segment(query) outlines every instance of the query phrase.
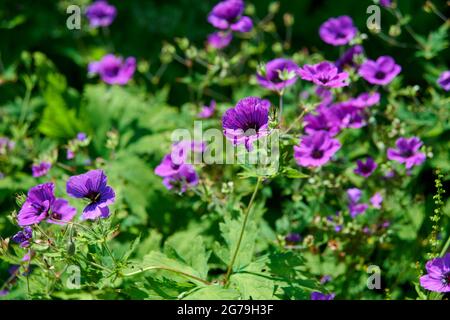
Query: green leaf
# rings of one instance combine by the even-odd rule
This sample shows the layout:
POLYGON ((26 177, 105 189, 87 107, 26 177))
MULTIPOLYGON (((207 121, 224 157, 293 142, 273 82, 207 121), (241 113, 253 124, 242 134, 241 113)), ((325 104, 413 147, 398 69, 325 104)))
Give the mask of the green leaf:
POLYGON ((235 300, 239 299, 239 293, 232 289, 226 289, 221 286, 217 285, 213 285, 209 286, 205 286, 197 288, 191 293, 182 298, 188 300, 235 300))

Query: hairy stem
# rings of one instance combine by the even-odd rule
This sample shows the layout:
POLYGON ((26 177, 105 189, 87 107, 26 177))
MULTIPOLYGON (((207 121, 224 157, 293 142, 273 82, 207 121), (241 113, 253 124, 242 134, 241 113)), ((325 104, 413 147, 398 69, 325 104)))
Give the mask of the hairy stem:
POLYGON ((173 272, 186 277, 191 278, 198 281, 204 283, 202 284, 210 285, 210 282, 207 281, 198 277, 184 272, 179 270, 173 269, 168 267, 158 266, 147 266, 149 267, 142 268, 138 270, 128 273, 123 274, 123 276, 128 277, 126 276, 131 276, 150 270, 163 270, 173 272))
POLYGON ((248 205, 244 212, 244 220, 242 226, 237 244, 227 271, 224 282, 225 286, 227 285, 232 272, 233 266, 236 260, 240 247, 243 237, 247 223, 250 210, 253 204, 256 197, 257 192, 261 183, 262 178, 260 177, 259 177, 255 186, 255 188, 252 195, 248 205))

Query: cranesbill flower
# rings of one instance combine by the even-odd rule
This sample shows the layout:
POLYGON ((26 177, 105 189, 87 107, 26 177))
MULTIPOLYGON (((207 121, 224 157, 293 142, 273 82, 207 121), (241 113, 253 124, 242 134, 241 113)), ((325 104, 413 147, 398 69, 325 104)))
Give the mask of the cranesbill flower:
POLYGON ((296 233, 290 233, 284 237, 286 242, 294 244, 300 242, 301 240, 301 238, 300 234, 296 233))
POLYGON ((47 174, 51 168, 52 167, 51 163, 44 161, 40 163, 35 165, 32 165, 32 174, 35 178, 43 176, 47 174))
POLYGON ((335 88, 339 87, 348 86, 348 72, 339 72, 337 68, 331 63, 326 61, 313 65, 305 65, 297 70, 302 79, 312 82, 317 85, 325 87, 335 88))
POLYGON ((117 11, 115 7, 104 0, 98 0, 86 8, 86 15, 89 21, 91 27, 105 27, 111 25, 115 18, 117 13, 117 11))
POLYGON ((391 7, 392 4, 392 0, 380 0, 380 2, 379 2, 381 6, 386 7, 391 7))
POLYGON ((304 136, 301 140, 299 146, 294 146, 294 157, 298 165, 305 167, 318 167, 323 165, 327 163, 336 152, 340 149, 341 145, 338 140, 331 138, 327 132, 323 131, 319 131, 310 135, 304 136))
POLYGON ((366 125, 366 121, 364 111, 360 108, 354 105, 352 101, 346 101, 344 102, 336 103, 330 107, 330 110, 338 121, 341 128, 360 128, 366 125))
POLYGON ((30 240, 32 237, 32 231, 31 227, 27 226, 17 233, 11 238, 12 240, 20 245, 20 247, 25 248, 29 246, 30 244, 30 240))
POLYGON ((8 152, 14 149, 15 145, 15 143, 8 138, 4 137, 0 137, 0 155, 4 155, 8 152))
POLYGON ((368 93, 370 92, 365 92, 360 94, 357 97, 350 100, 353 105, 359 108, 363 108, 370 107, 379 103, 380 99, 380 94, 377 92, 368 93))
POLYGON ((320 36, 323 41, 331 45, 336 46, 344 45, 350 42, 356 35, 358 30, 354 25, 352 19, 348 16, 340 16, 335 18, 331 18, 326 21, 320 26, 319 33, 320 36))
POLYGON ((335 294, 333 293, 329 294, 325 294, 318 292, 312 292, 311 295, 311 300, 333 300, 335 298, 335 294))
POLYGON ((339 71, 342 71, 346 66, 353 67, 355 68, 360 66, 355 62, 355 57, 359 55, 363 54, 364 50, 362 46, 360 45, 355 45, 346 50, 340 58, 335 62, 335 66, 337 67, 339 71))
POLYGON ((368 205, 363 203, 359 203, 360 200, 362 195, 362 191, 360 189, 356 188, 351 188, 347 190, 347 195, 349 202, 348 208, 351 217, 354 218, 358 215, 362 214, 367 210, 368 206, 368 205))
POLYGON ((425 161, 426 157, 424 153, 418 152, 423 143, 418 137, 406 138, 402 137, 396 140, 396 144, 397 148, 388 148, 387 153, 388 160, 392 160, 405 165, 406 169, 410 169, 414 166, 422 164, 425 161))
POLYGON ((244 10, 244 2, 241 0, 226 0, 220 2, 213 7, 207 18, 208 22, 216 28, 224 30, 229 29, 239 32, 249 32, 253 28, 253 24, 250 18, 242 15, 244 10))
POLYGON ((270 103, 268 100, 262 99, 255 97, 248 97, 240 100, 235 107, 227 110, 222 117, 222 124, 225 137, 235 145, 244 144, 247 150, 252 150, 253 142, 264 136, 269 134, 268 124, 270 103))
POLYGON ((66 158, 67 160, 71 160, 75 158, 75 152, 73 150, 69 149, 67 149, 66 152, 66 158))
POLYGON ((297 73, 298 67, 296 63, 291 60, 282 58, 279 58, 272 60, 265 64, 264 72, 258 72, 256 76, 258 83, 265 88, 274 91, 281 92, 285 88, 294 84, 297 80, 297 73))
POLYGON ((68 181, 67 180, 66 190, 69 195, 76 198, 82 198, 88 200, 88 205, 84 208, 82 216, 83 219, 88 219, 93 220, 100 217, 104 218, 108 217, 110 212, 108 206, 115 202, 115 192, 111 187, 107 185, 107 178, 103 170, 98 169, 89 171, 86 173, 70 177, 68 181))
POLYGON ((197 117, 202 118, 208 118, 212 117, 216 109, 216 104, 215 100, 211 100, 210 105, 208 106, 203 106, 201 110, 197 115, 197 117))
POLYGON ((226 47, 231 43, 233 36, 231 32, 224 32, 218 31, 220 32, 215 32, 208 35, 207 40, 207 44, 211 47, 217 49, 222 49, 226 47))
POLYGON ((79 132, 77 135, 77 140, 81 142, 84 142, 87 138, 87 134, 83 132, 79 132))
POLYGON ((193 166, 189 164, 183 164, 177 172, 178 173, 168 176, 163 179, 163 183, 168 190, 174 190, 180 193, 184 193, 188 188, 191 188, 197 185, 199 181, 199 178, 193 166))
POLYGON ((450 292, 450 253, 447 253, 444 257, 436 258, 431 260, 426 263, 427 274, 420 278, 420 285, 424 288, 431 291, 438 292, 450 292))
POLYGON ((101 60, 97 62, 93 62, 89 63, 88 70, 89 74, 98 74, 105 83, 113 85, 114 84, 123 85, 129 82, 133 75, 135 71, 136 67, 136 59, 133 57, 129 57, 124 60, 122 58, 114 56, 113 54, 106 54, 101 60))
POLYGON ((357 167, 354 171, 354 173, 364 177, 366 178, 370 176, 375 170, 377 168, 377 164, 371 157, 367 157, 365 163, 361 160, 357 160, 357 167))
POLYGON ((331 136, 337 135, 340 131, 340 121, 334 114, 330 109, 322 105, 321 105, 316 109, 317 113, 315 114, 307 114, 304 118, 305 128, 305 132, 309 135, 311 135, 318 131, 326 131, 331 136))
POLYGON ((437 81, 437 82, 445 91, 449 91, 450 89, 450 70, 446 70, 448 71, 444 71, 439 77, 437 81))
POLYGON ((367 81, 372 84, 381 85, 387 85, 400 73, 402 68, 398 65, 392 57, 388 56, 380 56, 376 61, 370 60, 366 60, 361 66, 358 71, 359 75, 367 81))
POLYGON ((44 183, 31 188, 28 193, 26 200, 18 214, 18 224, 21 226, 26 226, 40 223, 42 220, 47 219, 47 222, 52 223, 64 224, 72 219, 76 213, 76 209, 68 205, 67 201, 63 199, 55 198, 54 193, 54 189, 55 187, 53 183, 44 183))
POLYGON ((373 208, 380 209, 383 201, 383 196, 378 192, 377 192, 370 198, 370 202, 373 208))

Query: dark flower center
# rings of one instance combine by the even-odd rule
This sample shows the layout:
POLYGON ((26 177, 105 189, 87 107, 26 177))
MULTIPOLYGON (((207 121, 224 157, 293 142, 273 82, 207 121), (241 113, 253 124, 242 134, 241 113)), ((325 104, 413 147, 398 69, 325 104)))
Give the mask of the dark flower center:
POLYGON ((386 75, 385 72, 381 71, 377 71, 375 75, 375 78, 380 80, 384 79, 386 75))
POLYGON ((54 220, 62 220, 62 215, 59 213, 54 212, 51 214, 51 218, 54 220))
POLYGON ((450 285, 450 272, 448 272, 445 274, 444 275, 442 279, 442 283, 445 285, 450 285))
POLYGON ((257 134, 259 127, 260 126, 256 123, 252 123, 248 124, 243 128, 246 137, 247 136, 252 136, 257 134))
POLYGON ((319 77, 318 79, 320 82, 325 84, 326 83, 330 80, 328 79, 330 78, 323 76, 319 77))
POLYGON ((411 150, 404 150, 406 151, 402 151, 401 154, 403 157, 408 158, 412 156, 413 156, 413 151, 411 150))
POLYGON ((368 165, 366 164, 361 167, 361 171, 365 173, 369 173, 371 171, 371 167, 368 165))
POLYGON ((338 34, 337 32, 335 36, 337 39, 341 39, 347 37, 345 36, 347 35, 342 32, 338 32, 338 34))
POLYGON ((120 67, 118 66, 112 66, 114 67, 109 67, 105 69, 105 73, 106 75, 111 77, 115 76, 119 73, 120 69, 120 67))
POLYGON ((88 198, 93 203, 97 202, 100 198, 101 194, 100 193, 95 191, 93 191, 89 192, 86 196, 86 198, 88 198))
POLYGON ((312 158, 317 159, 319 159, 323 157, 323 151, 321 150, 313 150, 311 154, 312 158))

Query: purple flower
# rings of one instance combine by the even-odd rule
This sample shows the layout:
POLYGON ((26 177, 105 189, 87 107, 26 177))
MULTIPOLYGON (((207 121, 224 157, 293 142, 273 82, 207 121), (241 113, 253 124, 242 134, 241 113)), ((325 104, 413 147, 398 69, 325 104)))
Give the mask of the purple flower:
POLYGON ((379 103, 380 99, 380 94, 377 92, 370 93, 366 92, 359 94, 357 97, 350 100, 355 107, 362 108, 370 107, 379 103))
POLYGON ((354 171, 354 173, 355 173, 366 178, 370 176, 375 170, 377 168, 377 164, 371 157, 367 157, 365 162, 361 161, 362 160, 357 160, 357 167, 354 171))
POLYGON ((5 154, 15 148, 15 143, 9 139, 5 137, 0 137, 0 155, 5 155, 5 154))
POLYGON ((333 300, 335 298, 335 294, 334 293, 328 294, 324 294, 315 291, 311 293, 311 300, 333 300))
POLYGON ((103 170, 98 169, 96 170, 92 170, 80 175, 70 177, 68 181, 67 180, 66 190, 69 195, 76 198, 83 198, 89 201, 89 204, 84 208, 82 216, 83 219, 88 219, 93 220, 100 217, 105 218, 109 216, 109 205, 115 202, 115 192, 111 187, 107 185, 107 178, 103 171, 103 170))
POLYGON ((114 56, 113 54, 106 54, 101 60, 97 62, 93 62, 89 63, 88 70, 89 74, 99 74, 101 79, 106 83, 112 85, 114 84, 123 85, 130 81, 135 71, 136 67, 136 59, 133 57, 129 57, 124 61, 122 58, 114 56))
POLYGON ((212 47, 216 49, 222 49, 226 47, 231 43, 233 36, 231 32, 224 32, 218 31, 220 32, 215 32, 208 35, 207 40, 207 44, 212 47))
POLYGON ((230 29, 237 32, 249 32, 253 28, 253 24, 250 18, 242 15, 244 10, 244 2, 241 0, 226 0, 220 2, 214 6, 212 10, 209 14, 207 19, 209 23, 218 29, 225 30, 230 29))
POLYGON ((383 199, 382 195, 378 192, 377 192, 370 198, 370 202, 372 206, 373 207, 380 210, 383 199))
POLYGON ((1 289, 3 290, 0 290, 0 297, 5 296, 9 294, 9 290, 5 289, 1 289))
POLYGON ((418 137, 414 137, 408 138, 400 137, 396 142, 397 149, 392 148, 388 148, 387 152, 387 156, 389 160, 395 161, 401 164, 405 164, 406 169, 410 169, 414 166, 422 164, 425 161, 426 157, 424 153, 418 152, 423 143, 418 137))
POLYGON ((401 66, 397 65, 392 57, 388 56, 381 56, 375 61, 371 60, 367 60, 363 63, 359 69, 359 75, 367 81, 372 84, 382 85, 386 85, 390 83, 401 71, 401 66))
POLYGON ((320 36, 323 41, 331 45, 336 46, 344 45, 350 42, 356 35, 358 30, 354 25, 352 19, 348 16, 340 16, 335 18, 331 18, 326 21, 320 26, 319 33, 320 36))
POLYGON ((386 7, 391 7, 392 4, 392 0, 380 0, 379 2, 381 6, 386 7))
POLYGON ((91 27, 106 27, 110 25, 116 17, 117 11, 115 7, 111 5, 105 0, 98 0, 86 8, 86 15, 89 21, 91 27))
POLYGON ((320 106, 325 106, 329 105, 332 101, 333 100, 333 96, 332 92, 328 88, 320 86, 318 86, 315 91, 316 95, 321 99, 321 103, 320 106))
POLYGON ((330 108, 330 110, 333 114, 335 118, 338 121, 340 128, 360 128, 366 125, 365 115, 362 109, 354 105, 353 101, 345 101, 332 105, 330 108))
POLYGON ((297 80, 297 75, 296 73, 299 68, 292 60, 282 58, 278 58, 268 62, 265 66, 264 74, 257 73, 256 78, 260 85, 267 89, 274 91, 281 92, 285 88, 294 84, 297 80))
POLYGON ((175 174, 168 176, 164 177, 163 183, 168 190, 175 190, 180 193, 184 193, 187 189, 193 187, 197 185, 199 181, 199 178, 193 166, 188 164, 183 164, 180 168, 175 174))
POLYGON ((29 246, 30 244, 30 240, 32 237, 32 231, 31 227, 27 226, 17 233, 11 238, 12 240, 20 245, 20 247, 25 248, 29 246))
POLYGON ((222 124, 225 137, 235 145, 244 144, 247 150, 252 150, 253 142, 264 136, 269 134, 268 124, 270 103, 268 100, 262 99, 255 97, 247 97, 239 100, 235 107, 227 110, 222 117, 222 124))
POLYGON ((79 132, 77 135, 77 140, 81 142, 85 141, 87 138, 87 134, 83 132, 79 132))
POLYGON ((449 70, 442 72, 437 81, 437 82, 445 91, 449 91, 450 89, 450 70, 449 70))
POLYGON ((51 163, 44 161, 40 163, 32 166, 32 174, 35 178, 43 176, 47 174, 51 168, 52 167, 51 163))
POLYGON ((66 158, 67 160, 71 160, 75 158, 75 154, 73 150, 69 149, 67 149, 66 154, 66 158))
POLYGON ((337 231, 337 233, 341 231, 342 231, 343 227, 342 225, 336 225, 334 229, 336 233, 337 231))
POLYGON ((300 234, 296 233, 289 233, 289 234, 285 236, 285 241, 289 243, 297 243, 301 241, 301 237, 300 234))
POLYGON ((354 218, 358 215, 362 214, 367 210, 368 206, 368 205, 363 203, 359 203, 360 199, 361 199, 362 193, 360 189, 356 188, 351 188, 347 190, 347 194, 349 201, 348 209, 351 217, 354 218))
POLYGON ((216 108, 216 104, 215 100, 211 100, 209 106, 203 106, 201 112, 200 111, 197 115, 197 117, 202 118, 208 118, 212 117, 214 113, 216 108))
POLYGON ((311 135, 304 136, 301 141, 299 146, 294 146, 294 157, 298 165, 306 167, 318 167, 323 165, 327 163, 336 152, 340 149, 341 145, 338 140, 331 138, 327 132, 323 131, 318 131, 311 135))
POLYGON ((331 109, 321 105, 316 109, 317 114, 309 114, 304 117, 305 128, 305 132, 309 135, 311 135, 318 131, 326 131, 330 136, 334 136, 340 132, 340 121, 334 114, 331 109))
POLYGON ((424 288, 431 291, 438 292, 450 292, 450 253, 447 253, 444 257, 440 258, 436 258, 431 260, 426 263, 427 274, 420 278, 420 285, 424 288))
POLYGON ((348 72, 339 72, 338 69, 331 63, 326 61, 313 65, 305 65, 297 70, 302 79, 312 82, 317 85, 327 87, 334 88, 346 86, 348 85, 347 78, 348 80, 348 72))
POLYGON ((331 281, 332 277, 329 275, 325 275, 321 277, 320 282, 322 284, 324 284, 330 281, 331 281))
POLYGON ((19 212, 18 217, 18 224, 21 226, 26 226, 40 223, 42 220, 47 219, 47 222, 52 223, 63 224, 71 220, 76 213, 76 209, 68 205, 67 201, 63 199, 55 198, 54 193, 54 189, 55 187, 53 183, 45 183, 36 186, 30 189, 25 202, 19 212))
POLYGON ((360 45, 355 45, 346 50, 342 56, 335 62, 335 66, 337 67, 339 71, 343 70, 345 66, 356 67, 360 67, 354 62, 355 56, 363 54, 364 50, 362 46, 360 45))

